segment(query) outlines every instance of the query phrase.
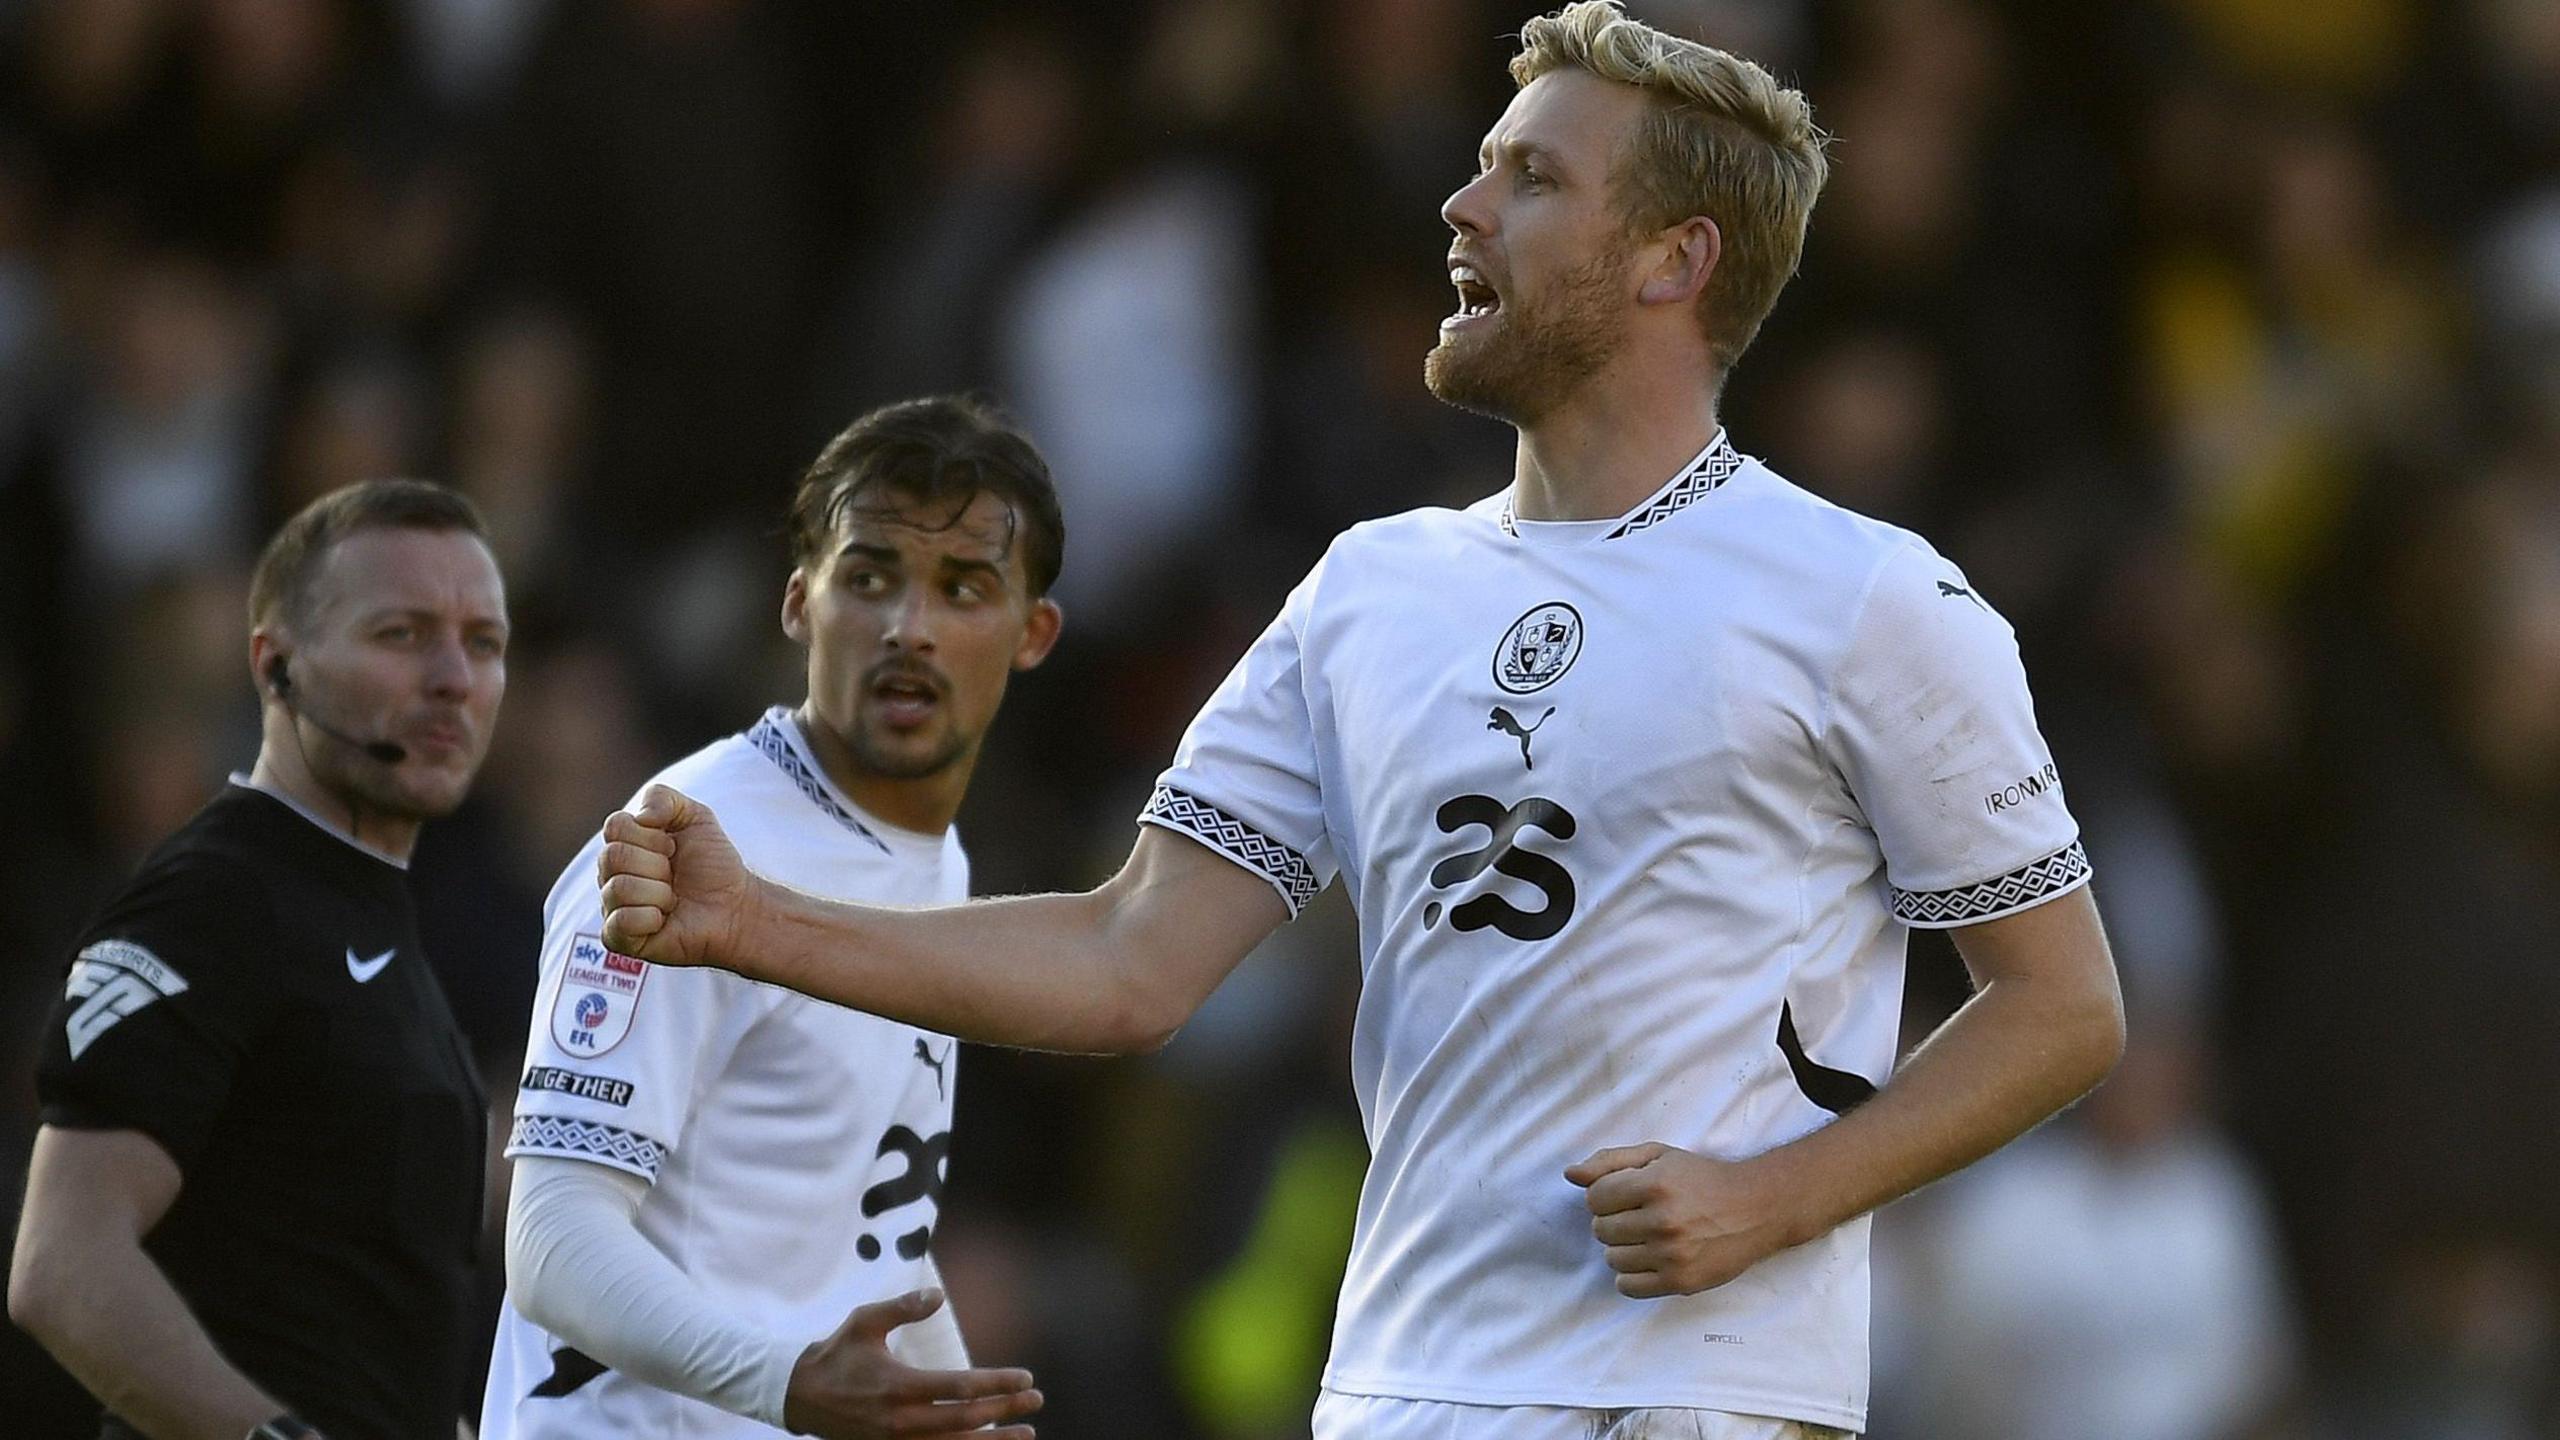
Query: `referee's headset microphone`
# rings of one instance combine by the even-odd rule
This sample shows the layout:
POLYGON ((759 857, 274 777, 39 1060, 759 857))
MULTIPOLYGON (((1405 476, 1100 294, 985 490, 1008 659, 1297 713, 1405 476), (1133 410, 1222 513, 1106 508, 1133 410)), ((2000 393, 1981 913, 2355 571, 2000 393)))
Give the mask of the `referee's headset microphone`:
POLYGON ((364 740, 323 721, 295 699, 285 656, 278 654, 269 663, 267 675, 270 690, 292 715, 330 738, 357 749, 378 762, 387 765, 397 765, 407 757, 405 748, 387 739, 364 740))

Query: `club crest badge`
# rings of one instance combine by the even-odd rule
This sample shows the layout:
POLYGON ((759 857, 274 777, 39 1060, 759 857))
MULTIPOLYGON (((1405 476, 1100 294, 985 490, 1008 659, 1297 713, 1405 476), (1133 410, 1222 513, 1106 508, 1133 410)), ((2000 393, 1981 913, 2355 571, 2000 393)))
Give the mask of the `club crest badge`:
POLYGON ((1582 618, 1571 604, 1553 600, 1533 608, 1514 622, 1499 644, 1493 662, 1493 678, 1508 694, 1523 695, 1542 690, 1563 676, 1579 656, 1585 632, 1582 618))
POLYGON ((614 1049, 627 1035, 648 973, 646 963, 608 950, 597 935, 574 935, 551 1013, 551 1028, 555 1042, 565 1054, 590 1059, 614 1049))

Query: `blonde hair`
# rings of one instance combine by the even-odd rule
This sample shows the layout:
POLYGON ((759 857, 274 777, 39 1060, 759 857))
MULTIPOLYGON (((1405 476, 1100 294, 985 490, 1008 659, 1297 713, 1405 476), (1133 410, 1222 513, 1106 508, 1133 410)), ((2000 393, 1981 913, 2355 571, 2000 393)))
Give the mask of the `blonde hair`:
POLYGON ((1700 317, 1716 366, 1728 371, 1750 344, 1799 261, 1812 209, 1827 177, 1826 136, 1815 126, 1809 101, 1751 61, 1629 19, 1617 0, 1581 0, 1523 26, 1520 51, 1508 67, 1517 87, 1567 66, 1643 90, 1654 102, 1614 176, 1632 231, 1665 228, 1696 214, 1711 218, 1721 231, 1722 254, 1700 301, 1700 317))

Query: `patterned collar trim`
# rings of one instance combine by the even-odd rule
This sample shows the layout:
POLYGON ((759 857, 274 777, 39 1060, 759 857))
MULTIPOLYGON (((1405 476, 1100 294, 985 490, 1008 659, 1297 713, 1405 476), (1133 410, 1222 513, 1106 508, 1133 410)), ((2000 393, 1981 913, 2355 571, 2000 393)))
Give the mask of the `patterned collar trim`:
MULTIPOLYGON (((1720 429, 1706 448, 1670 483, 1601 538, 1614 541, 1654 527, 1730 481, 1748 459, 1732 445, 1727 431, 1720 429)), ((1507 491, 1497 521, 1505 535, 1517 540, 1520 534, 1511 496, 1507 491)))
POLYGON ((843 827, 863 838, 885 853, 893 853, 887 842, 853 813, 838 796, 811 759, 805 755, 793 731, 795 727, 788 710, 778 706, 769 710, 747 734, 748 741, 786 774, 803 794, 843 827))

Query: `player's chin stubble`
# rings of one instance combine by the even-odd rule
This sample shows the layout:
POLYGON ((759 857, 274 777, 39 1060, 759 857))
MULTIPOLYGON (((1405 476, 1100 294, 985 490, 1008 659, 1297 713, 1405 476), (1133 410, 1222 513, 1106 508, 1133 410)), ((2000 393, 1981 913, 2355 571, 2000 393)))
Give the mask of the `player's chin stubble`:
POLYGON ((1607 364, 1623 336, 1614 301, 1621 256, 1603 255, 1564 276, 1548 303, 1499 311, 1491 331, 1437 344, 1425 358, 1425 382, 1433 395, 1447 404, 1519 426, 1534 423, 1607 364))
POLYGON ((938 742, 921 751, 883 736, 867 717, 857 720, 848 744, 861 771, 887 780, 915 780, 941 773, 959 760, 967 749, 967 740, 955 730, 946 729, 938 742))

